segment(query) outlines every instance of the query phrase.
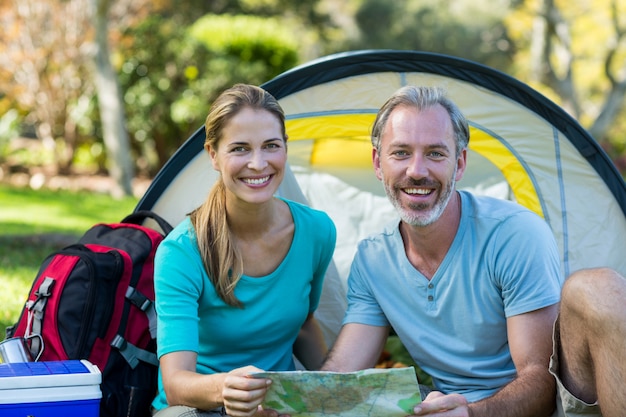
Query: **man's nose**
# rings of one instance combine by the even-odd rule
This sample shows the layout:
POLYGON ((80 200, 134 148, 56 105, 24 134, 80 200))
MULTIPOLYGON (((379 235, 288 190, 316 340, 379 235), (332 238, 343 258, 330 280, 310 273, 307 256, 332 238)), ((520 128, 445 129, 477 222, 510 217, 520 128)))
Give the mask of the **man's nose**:
POLYGON ((406 173, 408 177, 415 178, 425 178, 428 174, 427 161, 420 155, 413 155, 411 159, 408 162, 406 173))

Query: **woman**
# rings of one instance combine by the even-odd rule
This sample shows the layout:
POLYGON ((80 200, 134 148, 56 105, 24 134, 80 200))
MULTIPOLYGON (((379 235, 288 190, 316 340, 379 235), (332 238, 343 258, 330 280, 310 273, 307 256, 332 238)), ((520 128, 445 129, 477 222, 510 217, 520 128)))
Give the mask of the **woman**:
POLYGON ((336 227, 325 213, 274 196, 283 178, 287 159, 284 114, 276 99, 259 87, 238 84, 222 93, 213 104, 207 117, 205 149, 209 153, 213 167, 220 175, 204 204, 192 212, 160 245, 155 259, 155 285, 158 319, 159 391, 153 403, 157 417, 226 415, 230 416, 275 415, 275 411, 259 409, 270 380, 248 377, 261 370, 294 370, 293 354, 308 369, 318 369, 327 351, 320 328, 313 316, 320 297, 324 275, 333 255, 336 238, 336 227))

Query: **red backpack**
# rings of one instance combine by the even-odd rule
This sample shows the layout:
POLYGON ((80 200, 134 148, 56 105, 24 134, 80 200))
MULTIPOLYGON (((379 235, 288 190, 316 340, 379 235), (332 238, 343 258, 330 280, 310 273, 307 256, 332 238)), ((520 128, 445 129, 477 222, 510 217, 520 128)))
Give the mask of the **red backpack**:
POLYGON ((98 367, 102 373, 100 417, 150 416, 150 404, 156 394, 158 361, 156 355, 156 314, 154 308, 154 291, 153 280, 155 251, 162 240, 173 228, 166 221, 151 211, 139 211, 128 216, 119 223, 95 225, 84 234, 78 242, 51 254, 43 262, 29 294, 28 299, 17 323, 6 330, 7 337, 19 336, 28 337, 32 356, 44 361, 86 359, 98 367), (163 232, 141 225, 148 217, 155 221, 163 232))

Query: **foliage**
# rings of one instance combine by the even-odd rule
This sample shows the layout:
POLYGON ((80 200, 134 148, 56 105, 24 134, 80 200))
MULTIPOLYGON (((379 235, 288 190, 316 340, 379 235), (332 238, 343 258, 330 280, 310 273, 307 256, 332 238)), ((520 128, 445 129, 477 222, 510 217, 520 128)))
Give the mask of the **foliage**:
POLYGON ((106 195, 81 192, 57 191, 42 189, 37 191, 27 188, 14 188, 0 184, 0 199, 2 206, 0 213, 0 229, 3 233, 0 237, 0 280, 2 287, 0 294, 0 340, 4 337, 3 329, 16 321, 41 262, 49 253, 71 243, 95 223, 119 221, 133 210, 137 203, 135 198, 113 199, 106 195))
POLYGON ((359 29, 358 35, 350 37, 345 44, 345 49, 381 48, 422 50, 466 58, 500 70, 511 75, 542 93, 566 110, 590 132, 607 152, 622 173, 626 173, 626 138, 622 129, 626 111, 626 3, 615 0, 577 0, 570 2, 563 0, 477 0, 472 2, 464 0, 408 0, 404 2, 390 2, 383 0, 358 0, 359 5, 354 14, 354 19, 359 29))
POLYGON ((0 116, 0 163, 2 163, 6 156, 8 151, 9 140, 14 137, 18 135, 19 121, 19 114, 17 110, 13 109, 10 109, 0 116))
POLYGON ((126 32, 116 58, 120 84, 124 93, 128 129, 133 140, 134 151, 138 155, 137 166, 152 175, 160 162, 166 160, 188 135, 192 128, 192 121, 198 116, 189 114, 190 120, 173 120, 171 109, 175 102, 182 97, 192 95, 188 85, 195 79, 194 75, 204 70, 209 57, 205 49, 186 36, 184 28, 180 27, 175 20, 155 15, 149 17, 136 27, 130 29, 126 32), (155 52, 155 45, 159 45, 158 52, 155 52))
MULTIPOLYGON (((124 95, 133 156, 139 173, 152 176, 188 136, 199 127, 216 93, 238 81, 260 84, 298 63, 343 50, 383 48, 421 50, 462 57, 502 70, 527 83, 569 111, 586 127, 626 172, 624 123, 626 86, 626 3, 618 0, 442 0, 409 0, 403 1, 371 0, 227 0, 174 2, 170 0, 112 0, 109 18, 109 42, 124 95)), ((7 105, 18 110, 20 125, 36 129, 37 136, 54 154, 55 164, 68 171, 76 163, 103 171, 108 167, 93 83, 93 8, 79 0, 11 0, 0 3, 0 115, 7 115, 7 105)), ((6 155, 6 137, 15 135, 15 122, 3 117, 0 135, 0 159, 6 155)))
POLYGON ((295 65, 298 59, 297 52, 297 43, 293 36, 293 31, 281 24, 281 19, 275 18, 269 18, 261 19, 257 17, 246 15, 227 16, 223 15, 208 15, 197 20, 190 28, 190 35, 201 42, 211 51, 217 54, 236 57, 244 64, 252 63, 257 61, 262 62, 267 66, 271 77, 275 76, 295 65))
POLYGON ((505 71, 511 64, 513 45, 509 40, 506 28, 502 23, 502 19, 507 10, 505 1, 476 1, 472 2, 453 0, 443 2, 435 0, 408 0, 404 2, 391 2, 384 0, 363 0, 355 15, 355 20, 360 30, 359 37, 348 41, 346 49, 381 48, 419 50, 452 55, 472 60, 505 71))
MULTIPOLYGON (((194 1, 178 3, 167 0, 152 2, 129 0, 110 1, 109 40, 122 82, 128 113, 128 129, 133 137, 132 154, 140 173, 151 176, 190 133, 201 125, 211 99, 216 92, 236 82, 262 83, 298 62, 298 54, 315 39, 321 39, 327 16, 318 10, 319 0, 306 0, 295 2, 288 0, 224 0, 213 2, 194 1), (184 29, 199 16, 207 12, 220 13, 244 13, 257 16, 282 16, 281 20, 274 20, 273 27, 263 26, 269 34, 277 28, 289 27, 293 29, 283 40, 299 39, 298 46, 281 47, 276 36, 256 36, 253 50, 239 42, 237 47, 225 52, 222 44, 213 51, 197 42, 184 29), (258 39, 269 40, 273 44, 263 51, 258 39), (265 62, 270 47, 286 56, 273 55, 265 62), (318 34, 313 35, 311 27, 315 27, 318 34)), ((35 128, 38 138, 54 151, 55 166, 68 173, 77 162, 103 173, 109 165, 102 139, 104 131, 98 110, 93 78, 93 7, 87 7, 78 0, 25 0, 21 1, 11 0, 8 5, 0 4, 0 19, 4 30, 0 34, 0 91, 3 103, 14 102, 27 113, 19 115, 21 123, 35 128)), ((249 19, 253 27, 262 26, 260 17, 249 19)), ((12 128, 9 132, 13 138, 17 132, 12 128)))
POLYGON ((380 361, 378 366, 385 367, 397 367, 412 366, 415 368, 417 379, 419 384, 426 386, 432 389, 434 388, 432 377, 420 368, 415 362, 406 348, 402 343, 397 335, 392 334, 387 339, 381 360, 385 360, 385 355, 389 355, 388 361, 392 363, 387 364, 384 362, 380 361))
POLYGON ((91 93, 87 80, 89 56, 85 53, 89 31, 88 21, 89 11, 77 0, 51 0, 44 2, 37 0, 11 1, 12 7, 6 8, 0 16, 3 29, 0 33, 0 42, 4 47, 0 59, 0 90, 16 102, 19 107, 27 112, 25 119, 36 127, 38 137, 55 150, 55 159, 62 170, 71 167, 73 146, 81 138, 80 123, 80 106, 91 93), (64 146, 55 147, 61 140, 64 146))
MULTIPOLYGON (((64 173, 71 172, 75 159, 75 151, 85 143, 97 140, 99 117, 93 117, 96 100, 93 81, 94 45, 93 14, 95 3, 78 0, 12 0, 0 3, 0 23, 4 29, 0 33, 0 96, 6 94, 12 105, 20 110, 20 123, 35 132, 38 139, 54 152, 54 169, 64 173)), ((147 0, 115 0, 109 14, 109 25, 112 33, 140 18, 151 8, 147 0)))
POLYGON ((261 84, 298 63, 297 47, 288 31, 276 30, 279 22, 249 16, 209 15, 201 18, 188 29, 177 24, 176 20, 155 15, 148 18, 137 27, 128 31, 122 49, 123 61, 120 66, 120 81, 125 94, 124 98, 127 110, 128 128, 135 140, 135 148, 138 155, 144 155, 137 163, 153 175, 190 134, 202 125, 211 102, 222 90, 238 82, 261 84), (158 53, 154 53, 154 44, 160 45, 158 53), (157 152, 149 158, 151 148, 157 152))
MULTIPOLYGON (((574 1, 554 0, 524 0, 506 16, 505 22, 514 41, 518 44, 513 75, 523 80, 561 106, 590 131, 620 165, 618 154, 623 154, 626 140, 622 127, 626 109, 626 18, 626 3, 615 0, 574 1)), ((620 168, 626 173, 626 164, 620 168)))

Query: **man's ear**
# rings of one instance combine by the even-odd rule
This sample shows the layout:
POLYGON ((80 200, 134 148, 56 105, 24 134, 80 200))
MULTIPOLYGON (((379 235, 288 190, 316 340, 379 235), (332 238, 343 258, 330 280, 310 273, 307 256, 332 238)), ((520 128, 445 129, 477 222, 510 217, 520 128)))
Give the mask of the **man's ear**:
POLYGON ((461 153, 457 159, 457 169, 455 181, 459 182, 462 178, 467 165, 467 148, 461 151, 461 153))
POLYGON ((376 147, 372 147, 372 159, 375 172, 377 178, 382 181, 382 173, 380 167, 380 157, 376 147))

